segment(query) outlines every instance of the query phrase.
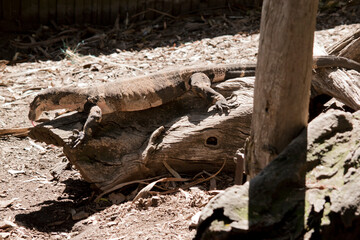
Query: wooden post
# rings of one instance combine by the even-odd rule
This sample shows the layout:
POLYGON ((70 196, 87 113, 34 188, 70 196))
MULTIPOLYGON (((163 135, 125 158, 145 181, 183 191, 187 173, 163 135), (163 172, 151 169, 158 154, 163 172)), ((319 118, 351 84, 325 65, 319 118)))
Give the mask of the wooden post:
POLYGON ((251 178, 258 173, 273 159, 307 126, 309 97, 310 93, 312 58, 312 53, 316 16, 318 1, 308 0, 280 0, 276 1, 264 0, 263 5, 260 32, 260 39, 254 95, 254 110, 253 114, 251 136, 246 148, 246 154, 247 168, 251 178))

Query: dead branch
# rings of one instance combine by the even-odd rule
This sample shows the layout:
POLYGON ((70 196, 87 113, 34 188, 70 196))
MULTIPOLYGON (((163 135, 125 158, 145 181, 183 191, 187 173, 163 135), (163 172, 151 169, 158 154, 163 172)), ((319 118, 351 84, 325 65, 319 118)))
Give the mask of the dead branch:
POLYGON ((33 127, 30 127, 26 128, 12 128, 0 129, 0 137, 5 136, 25 137, 27 137, 29 133, 32 128, 33 127))

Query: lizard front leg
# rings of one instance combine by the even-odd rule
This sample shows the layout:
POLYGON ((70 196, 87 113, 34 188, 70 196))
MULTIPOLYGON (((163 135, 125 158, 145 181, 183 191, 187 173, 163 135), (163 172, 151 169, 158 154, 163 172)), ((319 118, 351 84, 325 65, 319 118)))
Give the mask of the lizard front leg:
POLYGON ((79 144, 85 141, 90 137, 91 137, 93 132, 92 128, 98 124, 101 121, 102 117, 102 112, 99 106, 95 105, 90 108, 89 114, 87 119, 83 127, 83 130, 78 132, 78 134, 73 141, 73 148, 77 147, 79 144))
POLYGON ((190 86, 192 91, 196 94, 205 99, 213 104, 214 104, 215 108, 219 110, 221 113, 229 111, 230 105, 227 101, 223 95, 215 91, 215 90, 211 88, 211 81, 207 75, 203 73, 194 73, 190 78, 190 86))

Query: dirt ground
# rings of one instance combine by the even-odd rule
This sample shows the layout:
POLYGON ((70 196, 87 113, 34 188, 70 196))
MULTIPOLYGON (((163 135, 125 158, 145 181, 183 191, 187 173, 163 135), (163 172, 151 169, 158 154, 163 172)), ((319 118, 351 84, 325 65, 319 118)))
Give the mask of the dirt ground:
MULTIPOLYGON (((218 13, 182 17, 175 20, 163 18, 160 22, 144 22, 132 25, 126 29, 121 26, 116 35, 111 28, 96 28, 95 37, 101 31, 105 37, 96 39, 92 42, 88 40, 79 45, 84 37, 80 34, 69 36, 62 42, 39 48, 20 49, 8 41, 26 42, 30 34, 38 41, 47 39, 39 32, 50 31, 54 34, 59 34, 59 30, 43 29, 33 33, 1 35, 1 43, 0 60, 13 60, 11 65, 0 64, 0 128, 31 127, 31 123, 27 120, 28 106, 35 94, 44 88, 68 85, 80 86, 113 81, 117 78, 125 76, 134 76, 154 72, 168 67, 199 64, 218 63, 247 62, 256 60, 259 35, 260 16, 258 11, 218 13), (45 60, 47 55, 52 60, 45 60)), ((169 195, 159 195, 132 203, 130 199, 143 185, 133 191, 104 196, 99 202, 94 202, 94 192, 89 184, 84 181, 76 170, 69 166, 58 176, 50 174, 57 164, 67 161, 60 148, 37 142, 27 137, 21 138, 10 136, 3 136, 0 140, 0 239, 192 239, 196 230, 192 227, 193 218, 218 191, 209 191, 211 184, 207 183, 169 195)), ((359 6, 355 8, 339 8, 332 12, 326 11, 319 14, 316 35, 317 41, 325 46, 329 46, 354 30, 360 28, 359 6)), ((233 176, 221 174, 216 177, 217 189, 221 190, 233 184, 233 176)), ((88 31, 90 29, 62 26, 61 32, 68 30, 88 31)))

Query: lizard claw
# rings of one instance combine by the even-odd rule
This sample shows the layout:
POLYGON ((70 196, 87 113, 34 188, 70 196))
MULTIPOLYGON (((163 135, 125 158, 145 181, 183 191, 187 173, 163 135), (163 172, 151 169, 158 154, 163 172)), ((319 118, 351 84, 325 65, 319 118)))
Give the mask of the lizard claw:
POLYGON ((70 142, 71 148, 76 148, 80 143, 84 142, 85 138, 85 135, 83 131, 75 130, 73 130, 73 136, 71 138, 71 144, 70 142))
POLYGON ((228 103, 225 101, 226 102, 221 101, 217 101, 215 104, 215 108, 220 112, 221 112, 222 115, 224 112, 227 113, 230 111, 230 107, 228 103))
POLYGON ((221 100, 218 100, 214 105, 210 107, 208 111, 216 111, 222 113, 220 114, 227 113, 228 113, 230 109, 230 107, 226 100, 225 101, 221 100))
POLYGON ((211 111, 215 110, 221 113, 222 115, 223 113, 227 114, 229 113, 231 108, 235 108, 239 106, 240 104, 236 102, 230 103, 224 99, 220 100, 218 100, 213 106, 209 108, 209 111, 211 111))

